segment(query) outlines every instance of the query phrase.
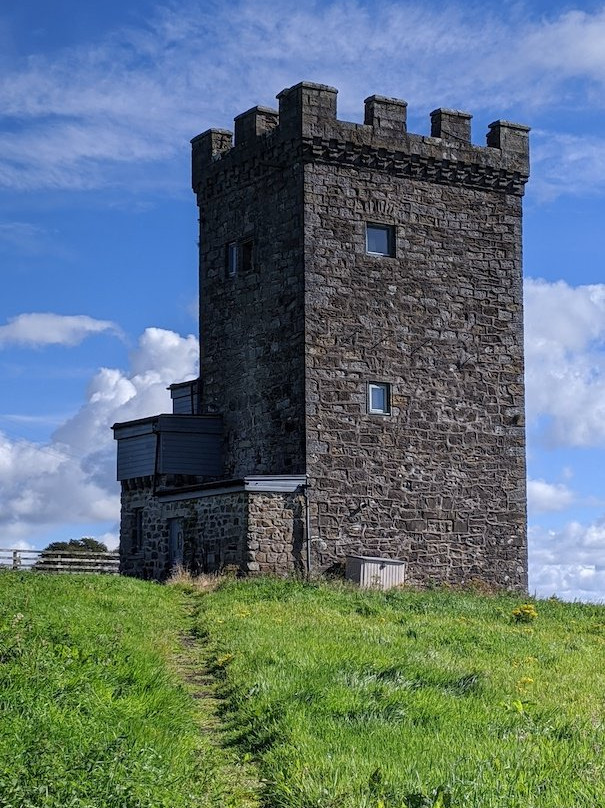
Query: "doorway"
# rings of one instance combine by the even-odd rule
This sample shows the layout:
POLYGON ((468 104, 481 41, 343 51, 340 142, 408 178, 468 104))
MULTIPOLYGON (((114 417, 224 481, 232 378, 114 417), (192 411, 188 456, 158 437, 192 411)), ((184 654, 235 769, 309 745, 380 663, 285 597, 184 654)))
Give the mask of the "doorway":
POLYGON ((184 543, 183 520, 180 518, 173 518, 169 520, 169 562, 172 569, 178 566, 183 566, 184 554, 184 543))

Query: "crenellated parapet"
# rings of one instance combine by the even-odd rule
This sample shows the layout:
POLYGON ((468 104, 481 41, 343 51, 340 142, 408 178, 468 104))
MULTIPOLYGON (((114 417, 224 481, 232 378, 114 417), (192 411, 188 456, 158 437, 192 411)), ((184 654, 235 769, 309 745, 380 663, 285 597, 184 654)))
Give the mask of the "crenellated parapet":
POLYGON ((217 163, 227 162, 286 160, 321 161, 355 167, 379 170, 398 176, 445 184, 469 186, 522 196, 529 175, 529 127, 501 120, 490 123, 485 147, 471 144, 471 114, 441 107, 430 113, 430 136, 407 133, 407 102, 374 94, 365 100, 364 124, 342 121, 337 118, 337 89, 326 85, 303 82, 278 93, 279 111, 258 105, 235 118, 235 140, 230 130, 210 129, 192 140, 192 182, 194 191, 198 191, 205 179, 220 169, 217 163))

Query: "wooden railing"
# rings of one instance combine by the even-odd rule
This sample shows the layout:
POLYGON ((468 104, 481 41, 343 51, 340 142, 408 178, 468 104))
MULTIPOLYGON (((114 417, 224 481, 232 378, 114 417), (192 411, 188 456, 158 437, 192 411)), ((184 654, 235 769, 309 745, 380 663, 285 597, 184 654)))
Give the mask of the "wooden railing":
POLYGON ((42 551, 0 548, 0 568, 21 569, 31 569, 37 561, 42 551))
POLYGON ((49 551, 10 549, 0 548, 0 568, 18 570, 29 570, 39 572, 91 573, 119 574, 119 553, 76 552, 67 550, 49 551))

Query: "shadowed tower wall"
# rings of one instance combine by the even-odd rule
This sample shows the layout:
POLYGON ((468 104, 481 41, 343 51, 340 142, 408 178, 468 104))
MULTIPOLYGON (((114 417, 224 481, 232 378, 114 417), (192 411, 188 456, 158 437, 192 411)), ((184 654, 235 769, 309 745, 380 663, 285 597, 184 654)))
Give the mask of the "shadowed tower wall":
POLYGON ((193 140, 193 183, 200 209, 200 334, 202 381, 202 411, 222 413, 225 433, 225 477, 238 477, 251 474, 304 474, 304 283, 303 260, 303 167, 296 159, 296 145, 280 136, 275 111, 256 107, 236 119, 234 148, 230 133, 214 129, 193 140))

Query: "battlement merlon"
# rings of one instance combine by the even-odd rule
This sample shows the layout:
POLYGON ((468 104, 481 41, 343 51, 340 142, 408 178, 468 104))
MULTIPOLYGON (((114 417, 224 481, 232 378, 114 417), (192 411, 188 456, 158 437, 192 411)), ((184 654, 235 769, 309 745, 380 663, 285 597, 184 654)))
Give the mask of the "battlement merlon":
POLYGON ((200 182, 210 163, 221 155, 231 150, 233 146, 233 132, 223 129, 209 129, 197 136, 191 140, 192 150, 192 186, 195 193, 200 182))
POLYGON ((279 125, 279 115, 278 111, 267 107, 256 106, 237 116, 234 121, 235 127, 235 147, 253 143, 258 137, 271 131, 279 125))
POLYGON ((407 132, 407 102, 399 99, 389 98, 377 95, 372 95, 364 100, 365 111, 364 118, 364 125, 372 127, 375 133, 384 136, 397 138, 398 136, 407 132))
POLYGON ((423 179, 474 185, 520 194, 529 176, 529 127, 503 120, 490 123, 486 146, 471 145, 471 114, 462 111, 442 108, 431 111, 431 136, 407 133, 407 104, 404 100, 375 95, 365 99, 364 124, 337 120, 337 90, 327 85, 302 82, 277 94, 279 111, 258 105, 235 117, 235 144, 231 131, 211 128, 192 140, 192 188, 197 192, 204 177, 228 155, 234 159, 259 155, 273 143, 302 143, 305 159, 326 159, 356 164, 364 165, 372 154, 387 154, 387 162, 397 174, 406 161, 426 166, 426 171, 418 173, 414 167, 402 172, 423 179))
POLYGON ((504 120, 498 120, 489 124, 489 131, 487 137, 487 144, 488 148, 500 149, 504 153, 515 156, 520 166, 519 170, 525 172, 529 177, 529 137, 530 127, 504 120))

